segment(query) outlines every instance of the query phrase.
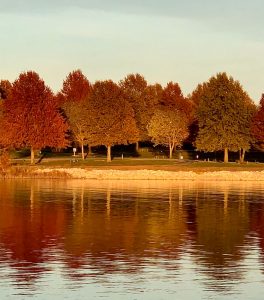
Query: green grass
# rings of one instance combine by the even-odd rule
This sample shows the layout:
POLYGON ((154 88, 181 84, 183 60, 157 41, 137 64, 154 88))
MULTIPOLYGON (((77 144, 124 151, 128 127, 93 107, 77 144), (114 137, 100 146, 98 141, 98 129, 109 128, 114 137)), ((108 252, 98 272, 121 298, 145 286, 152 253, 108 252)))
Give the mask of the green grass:
MULTIPOLYGON (((129 166, 152 165, 172 165, 176 162, 171 160, 165 159, 148 159, 126 158, 122 159, 118 158, 119 159, 114 159, 108 164, 105 158, 90 158, 83 160, 80 158, 66 157, 68 158, 54 157, 52 158, 44 158, 41 162, 36 164, 40 166, 59 166, 63 167, 70 166, 74 167, 75 166, 109 166, 113 165, 118 166, 129 166)), ((15 159, 12 164, 21 165, 30 165, 30 159, 15 159)))
MULTIPOLYGON (((228 163, 216 162, 201 161, 187 160, 168 159, 142 158, 124 158, 123 160, 120 158, 114 158, 111 163, 107 163, 105 157, 93 157, 83 160, 79 157, 73 157, 72 155, 64 156, 59 155, 59 156, 48 157, 44 158, 41 162, 36 164, 35 166, 42 167, 66 167, 64 168, 73 167, 119 167, 143 167, 167 169, 176 170, 183 170, 188 171, 192 170, 196 171, 217 170, 264 170, 264 163, 247 163, 241 164, 232 162, 228 163)), ((21 166, 30 166, 30 158, 25 158, 23 159, 13 159, 12 162, 14 165, 21 166)))
MULTIPOLYGON (((82 161, 79 153, 75 158, 71 152, 67 153, 63 152, 59 152, 55 153, 51 152, 46 152, 42 160, 40 155, 36 155, 37 167, 113 167, 113 166, 122 168, 126 167, 149 167, 165 169, 168 168, 176 170, 224 170, 228 169, 233 170, 264 169, 264 164, 251 162, 242 164, 232 162, 225 164, 226 163, 212 161, 213 157, 210 158, 211 161, 195 161, 194 159, 196 152, 192 151, 179 150, 175 153, 173 159, 168 159, 165 152, 157 149, 141 148, 138 153, 131 151, 122 152, 122 149, 113 149, 114 158, 111 163, 106 163, 106 152, 96 149, 93 155, 82 161), (184 159, 180 160, 178 159, 181 154, 184 159), (122 153, 124 154, 124 160, 121 159, 122 153)), ((25 149, 18 151, 12 151, 10 154, 13 164, 19 166, 30 166, 30 151, 25 149)), ((205 159, 209 158, 207 155, 205 159)))

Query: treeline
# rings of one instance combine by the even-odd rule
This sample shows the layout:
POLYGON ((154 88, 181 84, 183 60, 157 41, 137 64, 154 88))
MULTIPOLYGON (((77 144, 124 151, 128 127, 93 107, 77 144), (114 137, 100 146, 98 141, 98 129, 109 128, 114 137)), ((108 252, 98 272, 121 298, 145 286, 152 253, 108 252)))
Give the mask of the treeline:
POLYGON ((174 147, 180 147, 183 142, 191 144, 198 150, 207 152, 218 151, 224 151, 224 161, 228 162, 228 151, 238 151, 240 162, 244 159, 245 152, 253 146, 263 147, 264 141, 264 95, 257 107, 239 83, 225 73, 219 73, 203 83, 198 85, 191 95, 184 97, 178 83, 170 82, 164 87, 159 84, 148 84, 144 77, 138 74, 130 74, 117 84, 111 80, 90 82, 79 69, 70 73, 63 82, 63 87, 59 93, 54 94, 36 72, 31 71, 20 74, 17 80, 12 83, 6 80, 0 80, 0 144, 2 149, 20 148, 31 148, 31 160, 33 164, 35 151, 46 147, 63 148, 75 144, 81 148, 82 158, 85 158, 84 145, 89 147, 103 145, 107 148, 107 161, 111 161, 111 146, 116 145, 136 143, 140 141, 150 141, 157 145, 164 145, 169 147, 171 159, 174 147))

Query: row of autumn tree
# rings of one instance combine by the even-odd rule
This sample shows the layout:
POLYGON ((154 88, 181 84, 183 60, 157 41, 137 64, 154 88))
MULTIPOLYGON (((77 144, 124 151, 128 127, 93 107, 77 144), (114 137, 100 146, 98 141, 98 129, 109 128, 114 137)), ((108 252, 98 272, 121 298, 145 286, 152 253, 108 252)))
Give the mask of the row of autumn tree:
POLYGON ((259 106, 255 105, 239 83, 224 73, 219 73, 207 82, 198 85, 191 95, 184 97, 178 84, 170 81, 164 89, 160 84, 150 85, 140 74, 130 74, 117 84, 111 80, 97 81, 92 85, 79 69, 70 73, 64 81, 61 91, 55 95, 39 76, 36 72, 31 71, 20 74, 18 79, 11 83, 5 79, 0 82, 0 144, 2 148, 31 148, 31 162, 34 163, 34 152, 45 147, 63 148, 74 142, 80 146, 83 158, 85 157, 84 150, 85 145, 94 146, 103 145, 107 147, 107 161, 111 161, 111 149, 113 145, 134 143, 138 145, 138 141, 151 141, 156 144, 169 146, 171 158, 173 150, 176 146, 181 146, 184 141, 191 143, 200 151, 224 151, 224 161, 228 162, 228 151, 239 151, 241 161, 245 153, 253 144, 263 145, 264 141, 264 95, 261 100, 259 106))

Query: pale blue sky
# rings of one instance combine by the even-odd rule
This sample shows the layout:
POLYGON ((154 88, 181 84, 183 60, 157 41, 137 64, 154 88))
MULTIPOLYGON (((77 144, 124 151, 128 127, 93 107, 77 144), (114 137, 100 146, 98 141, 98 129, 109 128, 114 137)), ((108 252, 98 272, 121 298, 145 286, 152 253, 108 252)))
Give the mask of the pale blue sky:
POLYGON ((137 72, 142 74, 151 83, 158 82, 164 85, 169 81, 174 81, 179 83, 185 95, 191 92, 196 86, 218 72, 225 71, 239 81, 257 103, 264 89, 263 75, 264 71, 264 17, 264 0, 223 0, 219 1, 209 0, 128 0, 15 0, 0 0, 0 78, 13 81, 22 71, 35 70, 55 92, 61 88, 62 82, 70 71, 80 68, 90 81, 109 79, 118 81, 128 74, 137 72))

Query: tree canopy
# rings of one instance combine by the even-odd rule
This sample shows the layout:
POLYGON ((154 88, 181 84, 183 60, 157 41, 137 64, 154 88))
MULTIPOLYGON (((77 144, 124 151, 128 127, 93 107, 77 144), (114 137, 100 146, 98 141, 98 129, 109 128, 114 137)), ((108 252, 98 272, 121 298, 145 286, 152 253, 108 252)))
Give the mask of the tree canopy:
POLYGON ((73 142, 77 142, 81 147, 82 158, 84 159, 84 145, 88 144, 89 138, 89 134, 87 130, 87 125, 89 121, 88 115, 86 109, 84 109, 85 105, 84 102, 87 102, 92 88, 90 83, 80 70, 76 70, 68 74, 66 78, 63 83, 62 91, 57 95, 58 102, 61 106, 66 118, 69 125, 70 133, 70 138, 73 142))
POLYGON ((73 141, 78 143, 81 148, 82 159, 85 159, 84 146, 90 143, 91 137, 90 138, 89 125, 89 121, 90 116, 89 112, 86 107, 86 106, 88 99, 86 101, 76 102, 69 102, 71 101, 66 102, 63 106, 63 110, 66 116, 67 120, 70 130, 70 137, 73 141))
POLYGON ((89 144, 89 153, 92 146, 103 145, 107 147, 109 162, 112 145, 135 143, 138 151, 139 142, 151 142, 168 146, 172 149, 183 142, 185 147, 193 145, 199 150, 208 152, 221 151, 225 153, 224 160, 228 162, 228 151, 239 151, 241 161, 243 161, 245 153, 252 145, 263 147, 264 143, 263 125, 264 105, 264 96, 262 96, 258 110, 239 82, 224 73, 219 73, 197 87, 189 96, 184 96, 178 83, 170 81, 163 87, 159 83, 149 84, 143 76, 137 73, 128 75, 116 85, 112 80, 98 81, 92 85, 79 68, 69 73, 63 82, 63 87, 55 97, 36 72, 31 71, 22 73, 16 81, 11 83, 7 80, 0 80, 0 147, 30 148, 33 157, 34 151, 48 146, 58 148, 70 145, 75 147, 80 145, 84 159, 84 146, 89 144), (186 131, 190 132, 186 139, 186 131), (175 128, 169 127, 173 123, 175 128), (179 134, 176 138, 171 136, 179 134))
POLYGON ((64 120, 57 110, 52 92, 45 84, 36 72, 30 71, 25 73, 21 73, 19 77, 14 83, 9 96, 3 105, 3 112, 4 114, 1 129, 1 142, 3 145, 15 147, 27 147, 31 148, 31 161, 33 164, 34 158, 34 150, 48 146, 53 147, 63 147, 67 145, 66 136, 67 126, 64 120))
POLYGON ((228 150, 237 151, 242 148, 247 150, 250 146, 250 143, 252 139, 250 132, 250 123, 255 107, 253 103, 238 81, 235 81, 232 77, 228 77, 225 73, 218 73, 215 77, 211 77, 208 82, 204 84, 200 97, 197 111, 197 115, 199 130, 195 145, 199 150, 212 151, 225 150, 225 156, 224 161, 228 162, 228 150))
POLYGON ((12 84, 7 80, 1 80, 0 83, 0 100, 4 100, 7 99, 10 92, 12 88, 12 84))
POLYGON ((63 86, 61 91, 59 94, 59 98, 61 98, 65 103, 65 101, 76 102, 82 101, 87 98, 91 90, 91 85, 86 76, 84 76, 81 70, 76 70, 71 72, 70 72, 66 78, 63 82, 63 86))
POLYGON ((130 74, 123 80, 121 80, 119 84, 123 92, 125 98, 131 105, 134 111, 136 123, 137 127, 139 131, 139 138, 141 141, 145 141, 149 139, 147 129, 147 125, 151 117, 158 102, 158 97, 160 89, 160 85, 148 86, 147 82, 143 76, 139 74, 130 74))
POLYGON ((111 161, 111 146, 121 144, 133 143, 139 140, 138 131, 134 117, 134 112, 129 102, 125 100, 123 93, 119 86, 110 80, 105 81, 97 81, 94 85, 89 100, 87 108, 90 114, 90 127, 91 145, 103 145, 107 147, 108 152, 107 161, 111 161))
POLYGON ((172 158, 172 152, 175 147, 181 145, 183 141, 188 135, 188 121, 186 117, 182 112, 175 110, 171 110, 168 108, 163 108, 161 109, 157 109, 151 119, 148 126, 148 132, 151 137, 153 142, 157 145, 158 144, 162 145, 169 146, 170 152, 169 158, 172 158))
POLYGON ((169 109, 173 109, 177 110, 182 113, 185 114, 186 117, 190 119, 192 114, 192 103, 189 99, 184 97, 180 87, 178 83, 170 82, 169 82, 163 90, 162 95, 161 93, 160 104, 163 106, 171 108, 169 109))
POLYGON ((256 139, 258 143, 260 143, 263 147, 264 141, 264 94, 262 94, 262 99, 261 97, 260 103, 258 109, 253 118, 251 127, 251 131, 253 135, 256 139))

